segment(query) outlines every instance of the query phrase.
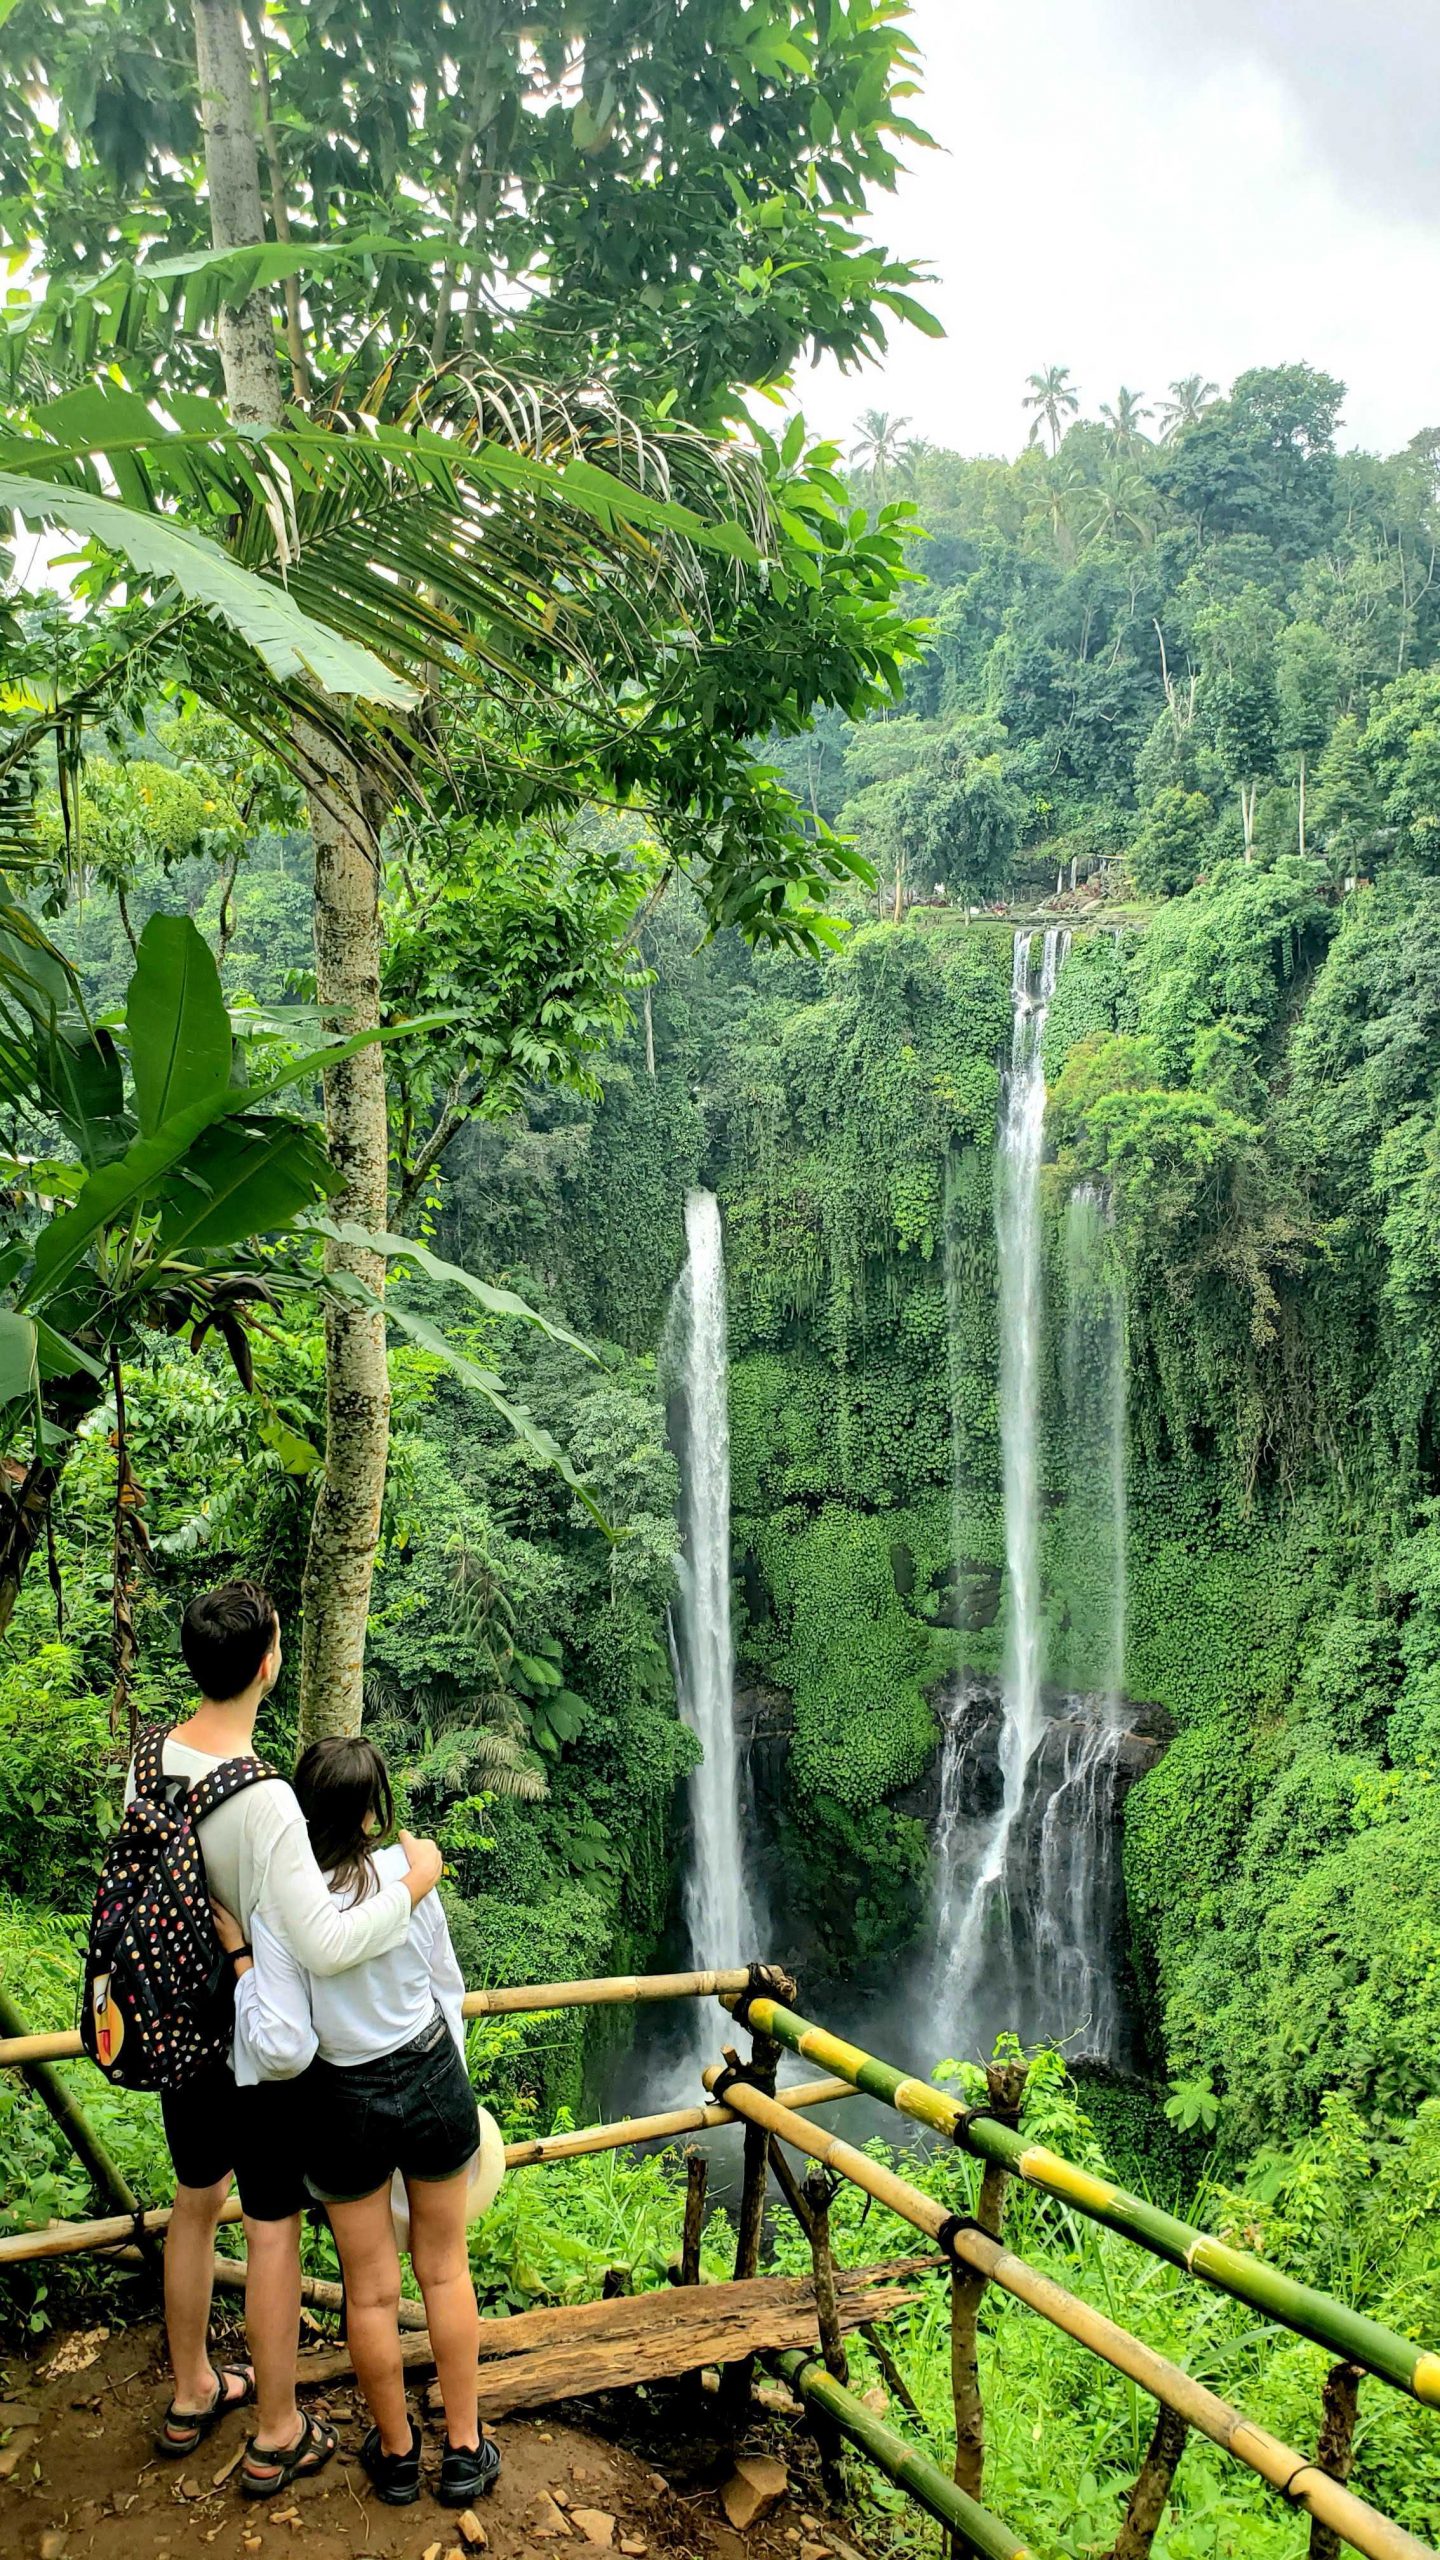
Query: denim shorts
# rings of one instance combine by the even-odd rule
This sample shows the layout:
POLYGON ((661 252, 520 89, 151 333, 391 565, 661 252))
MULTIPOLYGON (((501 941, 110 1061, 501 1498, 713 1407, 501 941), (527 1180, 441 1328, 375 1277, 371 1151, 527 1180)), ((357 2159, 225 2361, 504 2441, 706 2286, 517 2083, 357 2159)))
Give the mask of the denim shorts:
POLYGON ((477 2107, 460 2054, 438 2008, 428 2026, 406 2046, 377 2060, 347 2068, 318 2059, 304 2077, 307 2123, 305 2146, 306 2185, 320 2202, 347 2203, 373 2194, 399 2170, 406 2179, 444 2181, 463 2173, 479 2148, 477 2107))

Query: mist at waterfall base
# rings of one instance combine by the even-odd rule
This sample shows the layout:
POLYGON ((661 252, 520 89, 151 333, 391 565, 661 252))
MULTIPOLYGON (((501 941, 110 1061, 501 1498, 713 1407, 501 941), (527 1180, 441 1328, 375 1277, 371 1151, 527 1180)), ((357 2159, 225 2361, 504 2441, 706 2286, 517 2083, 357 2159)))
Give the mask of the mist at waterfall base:
MULTIPOLYGON (((1005 1525, 1004 1666, 999 1683, 962 1672, 943 1699, 934 1932, 916 2024, 924 2059, 984 2057, 1001 2031, 1059 2042, 1071 2056, 1119 2066, 1130 2058, 1129 2024, 1120 1990, 1123 1903, 1118 1818, 1127 1740, 1123 1710, 1125 1599, 1125 1322, 1105 1203, 1093 1187, 1076 1190, 1064 1215, 1064 1317, 1057 1363, 1047 1301, 1041 1190, 1045 1122, 1044 1027, 1070 937, 1056 928, 1016 934, 1012 984, 1013 1026, 997 1150, 995 1224, 999 1334, 999 1416, 1005 1525), (1045 1591, 1042 1454, 1057 1422, 1064 1454, 1064 1550, 1071 1586, 1061 1596, 1045 1591), (1085 1666, 1085 1686, 1060 1691, 1047 1683, 1047 1635, 1057 1596, 1064 1602, 1069 1660, 1085 1666)), ((956 1553, 960 1565, 963 1453, 956 1433, 956 1553)), ((962 1280, 952 1251, 947 1278, 954 1324, 962 1280)))

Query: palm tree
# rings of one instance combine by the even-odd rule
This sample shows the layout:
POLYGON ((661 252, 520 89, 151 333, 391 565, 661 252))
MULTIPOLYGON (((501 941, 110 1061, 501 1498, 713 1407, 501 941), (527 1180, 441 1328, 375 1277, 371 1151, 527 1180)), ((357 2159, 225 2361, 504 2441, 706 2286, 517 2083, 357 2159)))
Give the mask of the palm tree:
POLYGON ((1032 426, 1030 442, 1038 441, 1042 420, 1050 433, 1052 454, 1058 453, 1064 423, 1079 413, 1079 394, 1071 382, 1070 369, 1064 366, 1051 366, 1026 378, 1028 386, 1023 405, 1037 412, 1032 426))
POLYGON ((1219 385, 1197 373, 1170 383, 1171 398, 1161 404, 1158 412, 1162 436, 1167 440, 1195 424, 1219 393, 1219 385))
POLYGON ((1140 442, 1145 441, 1142 431, 1143 424, 1152 414, 1149 408, 1142 405, 1143 395, 1122 385, 1113 404, 1102 404, 1100 415, 1108 431, 1107 441, 1112 458, 1130 454, 1140 442))
POLYGON ((870 409, 863 413, 857 422, 856 438, 850 450, 850 460, 857 469, 870 473, 878 496, 883 494, 896 474, 910 458, 913 447, 905 432, 910 423, 908 417, 896 417, 882 410, 870 409))
POLYGON ((1104 465, 1097 480, 1086 483, 1079 503, 1084 518, 1078 530, 1087 549, 1104 540, 1119 548, 1128 541, 1148 545, 1154 534, 1149 483, 1141 472, 1116 456, 1104 465))

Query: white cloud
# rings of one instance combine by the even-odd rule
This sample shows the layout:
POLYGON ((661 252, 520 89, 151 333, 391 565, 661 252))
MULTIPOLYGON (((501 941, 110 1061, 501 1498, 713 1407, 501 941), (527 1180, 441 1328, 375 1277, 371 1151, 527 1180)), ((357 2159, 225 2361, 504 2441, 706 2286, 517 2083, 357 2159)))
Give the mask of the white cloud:
MULTIPOLYGON (((1245 366, 1305 359, 1348 382, 1344 440, 1388 451, 1440 417, 1440 365, 1429 317, 1440 302, 1440 218, 1386 212, 1331 163, 1312 106, 1287 76, 1282 46, 1250 44, 1237 28, 1230 54, 1216 40, 1168 53, 1136 24, 1128 0, 915 0, 913 28, 925 52, 924 97, 915 111, 942 148, 917 155, 897 197, 877 203, 876 231, 891 247, 930 262, 939 280, 926 297, 949 333, 938 343, 897 327, 883 368, 845 377, 829 364, 800 386, 813 423, 848 439, 853 418, 870 405, 909 415, 916 433, 962 450, 1013 452, 1024 439, 1023 377, 1044 364, 1068 363, 1090 414, 1124 382, 1154 398, 1178 375, 1198 371, 1226 383, 1245 366)), ((1366 12, 1377 45, 1381 20, 1366 12)))

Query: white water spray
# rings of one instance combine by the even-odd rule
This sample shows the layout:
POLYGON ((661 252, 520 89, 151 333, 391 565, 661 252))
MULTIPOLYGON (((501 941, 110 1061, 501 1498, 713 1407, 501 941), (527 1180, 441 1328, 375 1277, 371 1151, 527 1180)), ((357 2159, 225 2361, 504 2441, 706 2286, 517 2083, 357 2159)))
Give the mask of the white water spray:
POLYGON ((997 1169, 996 1222, 1000 1332, 1000 1416, 1009 1620, 999 1752, 1003 1798, 978 1849, 966 1856, 960 1799, 962 1745, 947 1739, 938 1845, 942 1880, 938 1919, 942 1998, 948 2016, 963 2018, 979 1983, 993 1907, 1004 1898, 1011 1841, 1024 1805, 1027 1774, 1042 1734, 1042 1618, 1039 1567, 1038 1431, 1044 1307, 1040 1194, 1046 1096, 1043 1059, 1044 1023, 1070 937, 1062 928, 1046 929, 1036 970, 1034 933, 1016 932, 1012 971, 1012 1051, 1005 1087, 997 1169))
POLYGON ((730 1494, 727 1312, 723 1240, 718 1203, 712 1193, 696 1190, 687 1195, 685 1218, 688 1254, 676 1297, 683 1349, 684 1454, 682 1511, 684 1540, 679 1599, 678 1688, 682 1715, 698 1738, 703 1755, 690 1780, 691 1847, 684 1889, 684 1908, 692 1961, 701 1969, 747 1962, 760 1952, 746 1883, 741 1814, 741 1772, 734 1721, 734 1663, 731 1624, 730 1494))

